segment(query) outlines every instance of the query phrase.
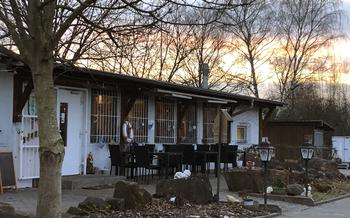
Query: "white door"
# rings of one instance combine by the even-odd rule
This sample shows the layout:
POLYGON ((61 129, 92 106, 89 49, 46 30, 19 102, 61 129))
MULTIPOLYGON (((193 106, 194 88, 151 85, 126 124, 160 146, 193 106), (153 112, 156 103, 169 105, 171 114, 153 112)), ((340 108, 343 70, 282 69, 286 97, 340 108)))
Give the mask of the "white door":
POLYGON ((65 154, 62 169, 62 175, 73 175, 80 174, 80 163, 82 162, 83 154, 83 115, 84 111, 83 106, 83 95, 82 91, 71 90, 63 89, 59 89, 58 94, 58 123, 61 134, 65 142, 65 154))
POLYGON ((348 136, 346 136, 344 140, 344 155, 343 155, 344 157, 343 162, 350 162, 350 137, 348 136))

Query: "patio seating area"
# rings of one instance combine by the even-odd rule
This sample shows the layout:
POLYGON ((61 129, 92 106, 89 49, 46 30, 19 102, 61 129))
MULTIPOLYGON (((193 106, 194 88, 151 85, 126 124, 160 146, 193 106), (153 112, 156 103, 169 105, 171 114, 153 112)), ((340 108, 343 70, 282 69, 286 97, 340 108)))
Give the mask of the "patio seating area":
MULTIPOLYGON (((196 145, 192 144, 163 144, 161 149, 154 149, 157 147, 153 144, 139 145, 135 143, 126 150, 128 151, 122 151, 122 146, 109 144, 109 149, 111 161, 111 168, 110 173, 113 174, 113 168, 114 170, 114 175, 124 175, 128 178, 145 180, 149 181, 150 177, 154 178, 155 174, 159 178, 169 178, 169 175, 173 176, 175 172, 182 171, 187 169, 194 173, 209 174, 213 168, 216 176, 217 176, 217 162, 219 151, 218 153, 219 144, 200 144, 196 145)), ((224 165, 222 169, 226 170, 230 167, 232 168, 237 166, 236 160, 237 158, 237 146, 234 145, 222 144, 220 155, 220 166, 224 165)))

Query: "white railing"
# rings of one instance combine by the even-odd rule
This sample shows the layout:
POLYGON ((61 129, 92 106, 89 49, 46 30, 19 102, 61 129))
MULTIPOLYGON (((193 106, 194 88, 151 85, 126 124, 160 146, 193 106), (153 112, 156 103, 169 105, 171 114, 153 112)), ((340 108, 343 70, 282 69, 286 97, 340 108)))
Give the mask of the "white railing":
POLYGON ((26 179, 39 178, 40 167, 39 154, 39 140, 38 121, 38 117, 35 115, 23 115, 22 118, 21 128, 20 135, 20 141, 19 154, 20 160, 19 179, 26 179))

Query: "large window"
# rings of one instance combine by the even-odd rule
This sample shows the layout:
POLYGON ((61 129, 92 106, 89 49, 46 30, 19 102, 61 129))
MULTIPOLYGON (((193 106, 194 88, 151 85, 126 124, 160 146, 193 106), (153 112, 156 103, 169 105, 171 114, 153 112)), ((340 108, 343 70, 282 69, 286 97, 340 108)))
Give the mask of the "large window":
POLYGON ((203 104, 203 143, 214 143, 214 128, 215 118, 217 114, 217 107, 216 105, 208 104, 203 104))
POLYGON ((175 111, 175 104, 174 100, 171 100, 160 98, 156 100, 156 110, 155 117, 156 115, 155 124, 155 142, 158 143, 176 143, 176 139, 175 132, 176 128, 175 111))
POLYGON ((135 102, 128 115, 127 119, 132 125, 134 132, 134 141, 138 143, 147 143, 148 135, 148 102, 147 97, 143 96, 138 98, 137 98, 135 102))
POLYGON ((108 90, 92 90, 92 97, 91 101, 92 105, 91 112, 91 134, 90 139, 91 143, 97 143, 101 142, 104 143, 108 143, 112 141, 119 142, 120 140, 120 120, 117 114, 117 108, 118 96, 116 91, 108 90))
POLYGON ((179 131, 178 130, 179 135, 179 139, 180 143, 196 143, 196 131, 197 127, 196 118, 196 105, 192 103, 192 104, 188 102, 187 104, 181 104, 180 106, 180 110, 179 117, 180 115, 179 131))

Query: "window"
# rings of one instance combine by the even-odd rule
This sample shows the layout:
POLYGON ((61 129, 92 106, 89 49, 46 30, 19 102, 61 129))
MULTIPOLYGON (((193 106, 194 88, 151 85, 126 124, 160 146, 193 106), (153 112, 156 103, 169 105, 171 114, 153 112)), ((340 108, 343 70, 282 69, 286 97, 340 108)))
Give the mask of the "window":
POLYGON ((138 143, 147 143, 148 135, 148 102, 147 97, 142 96, 142 97, 137 98, 135 102, 128 115, 127 119, 132 125, 134 132, 134 141, 138 143))
POLYGON ((238 126, 237 127, 237 143, 246 143, 247 141, 247 126, 244 126, 240 125, 238 126))
POLYGON ((217 107, 216 105, 208 104, 203 104, 203 143, 214 143, 214 126, 215 120, 217 113, 217 107))
POLYGON ((100 143, 98 142, 108 143, 112 141, 119 142, 120 140, 120 120, 117 114, 117 108, 118 96, 116 91, 108 90, 92 90, 92 97, 91 102, 92 106, 91 111, 91 134, 90 139, 91 143, 100 143))
POLYGON ((156 115, 155 124, 155 142, 158 143, 176 143, 175 132, 176 128, 175 111, 175 104, 174 100, 170 100, 160 98, 156 100, 156 108, 155 117, 156 115))
POLYGON ((196 108, 195 104, 191 103, 186 103, 188 104, 184 104, 180 105, 180 111, 181 109, 180 116, 180 120, 178 133, 179 135, 179 139, 180 143, 196 143, 196 131, 197 127, 196 118, 196 108))

